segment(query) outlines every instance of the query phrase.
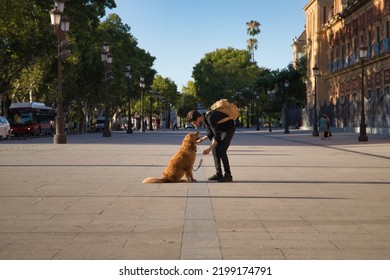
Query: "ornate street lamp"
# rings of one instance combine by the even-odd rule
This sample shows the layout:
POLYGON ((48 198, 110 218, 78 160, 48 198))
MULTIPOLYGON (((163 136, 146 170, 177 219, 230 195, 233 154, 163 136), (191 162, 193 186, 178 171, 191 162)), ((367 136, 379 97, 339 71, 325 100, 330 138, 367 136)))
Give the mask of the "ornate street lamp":
POLYGON ((110 70, 110 66, 112 63, 113 58, 111 54, 110 53, 110 45, 106 42, 105 42, 102 49, 101 56, 104 68, 105 84, 105 121, 103 133, 103 137, 111 137, 111 133, 112 133, 111 129, 110 112, 109 86, 109 80, 112 79, 112 74, 110 70))
MULTIPOLYGON (((250 128, 250 110, 249 112, 251 105, 250 107, 251 103, 251 99, 250 97, 246 103, 247 104, 246 109, 246 128, 250 128)), ((249 95, 248 96, 250 95, 250 88, 248 87, 245 88, 245 93, 249 95)))
POLYGON ((161 124, 161 110, 160 106, 161 94, 159 90, 157 90, 155 95, 157 102, 157 119, 158 117, 156 124, 157 122, 157 128, 159 131, 161 124))
POLYGON ((285 91, 285 128, 284 133, 287 134, 289 133, 288 122, 288 109, 287 94, 287 90, 289 86, 289 81, 286 79, 284 83, 285 91))
POLYGON ((369 49, 365 46, 361 46, 360 49, 360 55, 362 68, 361 79, 361 117, 360 128, 360 132, 358 140, 360 142, 364 142, 368 141, 367 133, 366 132, 365 113, 364 104, 365 100, 364 85, 364 59, 366 58, 367 54, 367 49, 369 49))
POLYGON ((271 132, 272 132, 271 119, 270 115, 271 109, 271 98, 274 92, 270 90, 267 91, 268 101, 268 131, 271 132))
POLYGON ((144 76, 140 76, 140 84, 139 84, 141 91, 141 127, 140 131, 143 132, 145 132, 144 117, 144 91, 145 85, 144 80, 144 76))
POLYGON ((126 78, 128 82, 127 86, 128 90, 128 96, 127 94, 128 100, 128 121, 127 134, 129 134, 133 133, 132 125, 131 112, 131 106, 130 87, 130 82, 132 77, 131 72, 131 66, 130 64, 126 64, 124 74, 125 72, 125 78, 126 78))
POLYGON ((260 99, 260 95, 256 92, 254 92, 254 94, 256 102, 256 130, 259 131, 260 129, 260 120, 259 122, 260 114, 260 101, 259 103, 260 99))
POLYGON ((317 122, 318 124, 317 111, 317 78, 319 71, 319 69, 316 64, 312 69, 314 78, 315 78, 315 82, 314 97, 314 112, 313 129, 312 136, 319 136, 318 127, 317 122))
POLYGON ((149 99, 150 97, 150 108, 149 117, 150 115, 149 120, 149 130, 152 131, 153 131, 153 119, 152 112, 154 100, 152 86, 150 86, 149 91, 150 95, 149 99))
POLYGON ((53 139, 53 144, 66 144, 67 140, 65 130, 65 122, 63 106, 62 79, 62 60, 70 56, 70 51, 65 49, 69 44, 69 43, 66 39, 65 33, 69 31, 69 21, 67 17, 63 15, 65 0, 58 0, 54 2, 55 8, 50 11, 51 23, 54 27, 55 32, 57 39, 57 53, 58 65, 57 106, 57 114, 55 120, 55 124, 56 132, 53 139))

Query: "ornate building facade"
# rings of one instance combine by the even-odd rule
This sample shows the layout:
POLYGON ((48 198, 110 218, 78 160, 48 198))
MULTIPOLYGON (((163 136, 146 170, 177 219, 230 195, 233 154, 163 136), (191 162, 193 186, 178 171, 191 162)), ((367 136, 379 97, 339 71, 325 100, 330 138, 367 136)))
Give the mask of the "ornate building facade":
POLYGON ((324 112, 331 118, 331 126, 355 129, 359 127, 361 112, 361 102, 365 102, 365 109, 367 130, 372 133, 389 133, 390 121, 390 0, 311 0, 304 8, 306 15, 306 50, 308 58, 307 105, 303 115, 307 126, 313 126, 315 96, 317 100, 317 111, 321 117, 324 112), (367 54, 363 65, 360 55, 360 48, 367 49, 367 54), (315 79, 312 69, 316 65, 319 69, 319 73, 315 79))

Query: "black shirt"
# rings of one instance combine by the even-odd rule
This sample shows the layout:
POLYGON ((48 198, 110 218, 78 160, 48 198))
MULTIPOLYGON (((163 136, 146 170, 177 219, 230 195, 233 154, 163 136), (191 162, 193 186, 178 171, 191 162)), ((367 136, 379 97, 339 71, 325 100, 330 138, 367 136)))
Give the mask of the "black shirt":
POLYGON ((206 127, 207 135, 210 140, 215 139, 215 141, 219 143, 221 140, 221 131, 225 131, 229 129, 235 125, 233 120, 229 119, 229 120, 219 124, 217 122, 229 116, 221 112, 214 110, 212 110, 204 114, 204 123, 206 127))

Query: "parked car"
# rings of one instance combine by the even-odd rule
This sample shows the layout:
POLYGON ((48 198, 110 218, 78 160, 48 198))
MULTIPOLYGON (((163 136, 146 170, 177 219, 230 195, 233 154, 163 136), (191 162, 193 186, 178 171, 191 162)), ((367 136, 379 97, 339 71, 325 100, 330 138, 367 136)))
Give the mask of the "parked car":
POLYGON ((103 130, 105 126, 105 117, 98 117, 96 118, 96 122, 95 126, 96 130, 103 130))
POLYGON ((6 139, 10 138, 10 124, 5 117, 0 116, 0 137, 4 139, 6 139))

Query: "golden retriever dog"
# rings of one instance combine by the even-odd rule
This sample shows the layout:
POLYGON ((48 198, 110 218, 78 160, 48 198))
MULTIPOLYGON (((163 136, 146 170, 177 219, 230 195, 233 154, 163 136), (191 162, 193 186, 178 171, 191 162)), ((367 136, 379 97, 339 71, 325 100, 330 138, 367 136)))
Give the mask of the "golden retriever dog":
POLYGON ((190 133, 185 136, 183 140, 180 148, 177 152, 171 159, 165 170, 163 171, 162 178, 151 177, 144 179, 142 183, 164 183, 189 182, 193 182, 197 181, 193 177, 193 167, 195 160, 197 148, 196 145, 196 141, 199 137, 199 132, 194 133, 190 133), (182 179, 185 175, 186 180, 182 179))

